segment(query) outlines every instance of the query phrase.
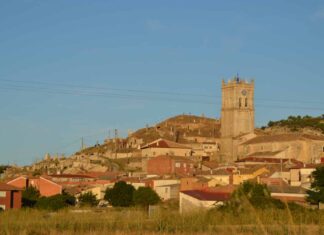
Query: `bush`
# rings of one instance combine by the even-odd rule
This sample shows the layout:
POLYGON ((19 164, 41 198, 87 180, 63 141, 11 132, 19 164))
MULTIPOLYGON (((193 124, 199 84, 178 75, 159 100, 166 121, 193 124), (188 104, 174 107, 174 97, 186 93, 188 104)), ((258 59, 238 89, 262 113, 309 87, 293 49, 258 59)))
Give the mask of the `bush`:
POLYGON ((88 193, 84 193, 80 195, 78 199, 79 201, 80 206, 91 206, 89 207, 97 206, 98 202, 97 197, 96 199, 96 195, 95 195, 91 192, 86 192, 88 193))
POLYGON ((224 207, 221 208, 224 210, 228 210, 236 212, 239 212, 248 208, 252 206, 253 208, 264 209, 273 208, 282 209, 286 208, 285 204, 279 200, 272 198, 270 193, 266 186, 260 184, 249 182, 244 182, 237 190, 233 192, 229 201, 225 203, 224 207))
POLYGON ((105 193, 105 200, 107 200, 112 206, 117 207, 128 207, 134 204, 133 201, 133 194, 135 190, 135 188, 131 185, 130 185, 123 181, 121 181, 116 183, 112 189, 107 189, 105 193))
POLYGON ((61 194, 63 195, 58 194, 50 197, 42 197, 38 200, 36 204, 36 208, 47 210, 58 211, 56 210, 62 209, 69 206, 74 206, 76 201, 75 197, 67 194, 61 194))
POLYGON ((4 171, 8 168, 10 167, 5 165, 0 165, 0 174, 4 173, 4 171))
POLYGON ((135 205, 144 206, 142 207, 147 207, 150 205, 155 205, 159 203, 160 201, 160 199, 158 195, 154 190, 149 187, 141 187, 133 193, 133 198, 135 205))
POLYGON ((22 206, 25 207, 33 207, 35 206, 37 202, 40 197, 40 194, 38 190, 34 187, 27 187, 22 193, 22 206))

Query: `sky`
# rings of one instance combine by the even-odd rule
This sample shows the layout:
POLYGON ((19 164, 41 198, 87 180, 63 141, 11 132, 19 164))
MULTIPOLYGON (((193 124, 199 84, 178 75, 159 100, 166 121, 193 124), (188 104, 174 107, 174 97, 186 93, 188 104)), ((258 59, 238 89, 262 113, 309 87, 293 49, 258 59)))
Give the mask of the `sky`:
POLYGON ((271 120, 279 120, 291 115, 320 115, 324 113, 324 1, 248 1, 214 1, 166 0, 162 1, 54 0, 13 0, 0 2, 0 164, 29 164, 44 157, 45 153, 69 155, 80 148, 82 136, 88 146, 113 135, 113 130, 117 128, 120 136, 126 136, 128 132, 147 125, 153 125, 168 117, 185 113, 220 118, 221 81, 230 79, 237 74, 244 79, 255 79, 256 127, 264 126, 271 120))

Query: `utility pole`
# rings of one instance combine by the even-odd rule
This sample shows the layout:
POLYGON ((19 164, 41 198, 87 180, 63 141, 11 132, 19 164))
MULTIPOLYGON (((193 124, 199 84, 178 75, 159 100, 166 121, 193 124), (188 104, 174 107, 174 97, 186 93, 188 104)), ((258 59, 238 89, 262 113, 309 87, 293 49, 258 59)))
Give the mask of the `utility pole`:
POLYGON ((81 152, 84 148, 84 140, 82 136, 81 139, 81 152))
POLYGON ((118 133, 118 129, 115 129, 114 131, 115 137, 114 135, 115 143, 115 159, 117 159, 117 145, 118 133))

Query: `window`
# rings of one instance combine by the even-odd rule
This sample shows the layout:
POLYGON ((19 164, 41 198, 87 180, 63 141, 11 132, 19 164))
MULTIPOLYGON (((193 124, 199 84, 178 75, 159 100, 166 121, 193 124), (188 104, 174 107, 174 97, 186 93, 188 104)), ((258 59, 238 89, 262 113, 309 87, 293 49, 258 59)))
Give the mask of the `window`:
POLYGON ((248 107, 248 98, 245 98, 245 107, 248 107))
POLYGON ((239 98, 239 107, 242 107, 242 98, 239 98))
POLYGON ((168 193, 168 188, 165 188, 165 193, 168 193))
POLYGON ((324 145, 322 150, 323 150, 324 153, 324 145))
POLYGON ((4 211, 6 208, 6 206, 1 204, 0 205, 0 209, 1 207, 4 211))
POLYGON ((6 197, 6 192, 4 191, 0 191, 0 197, 6 197))
POLYGON ((180 168, 180 163, 175 163, 175 167, 178 168, 180 168))
POLYGON ((185 162, 183 165, 183 167, 185 167, 186 169, 187 166, 185 162))

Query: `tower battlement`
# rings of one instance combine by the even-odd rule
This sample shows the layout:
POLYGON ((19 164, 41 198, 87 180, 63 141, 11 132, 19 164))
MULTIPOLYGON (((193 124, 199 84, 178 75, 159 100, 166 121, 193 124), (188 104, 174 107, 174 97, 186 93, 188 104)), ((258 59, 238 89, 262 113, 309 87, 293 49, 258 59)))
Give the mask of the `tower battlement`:
POLYGON ((254 85, 254 79, 249 80, 243 79, 239 78, 241 77, 235 76, 234 78, 227 80, 229 81, 222 80, 222 86, 234 85, 241 84, 250 85, 254 85))

